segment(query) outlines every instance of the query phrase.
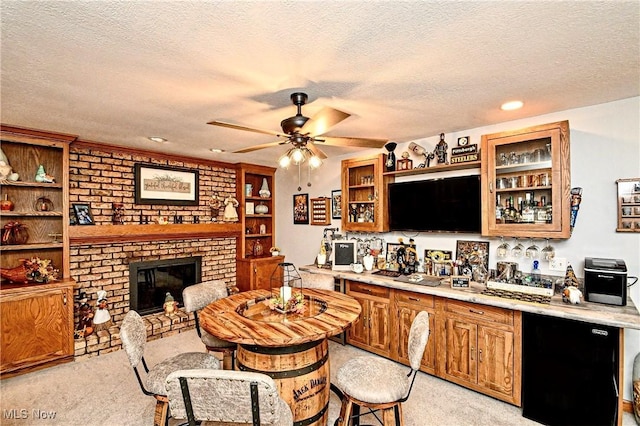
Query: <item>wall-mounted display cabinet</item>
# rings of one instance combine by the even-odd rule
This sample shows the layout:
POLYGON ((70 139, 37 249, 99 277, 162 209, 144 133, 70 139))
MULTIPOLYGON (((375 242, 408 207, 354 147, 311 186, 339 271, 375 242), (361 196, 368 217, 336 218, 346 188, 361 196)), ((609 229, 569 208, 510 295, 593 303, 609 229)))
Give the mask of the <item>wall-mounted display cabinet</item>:
POLYGON ((385 154, 379 154, 372 157, 343 160, 341 173, 342 179, 342 230, 360 232, 385 232, 389 230, 388 213, 387 185, 394 181, 394 175, 383 174, 384 168, 385 154))
POLYGON ((617 232, 635 232, 640 233, 640 178, 630 178, 616 180, 618 201, 617 209, 618 215, 617 228, 617 232))
POLYGON ((499 236, 543 238, 570 238, 570 145, 568 120, 513 131, 483 135, 481 145, 482 236, 499 236))

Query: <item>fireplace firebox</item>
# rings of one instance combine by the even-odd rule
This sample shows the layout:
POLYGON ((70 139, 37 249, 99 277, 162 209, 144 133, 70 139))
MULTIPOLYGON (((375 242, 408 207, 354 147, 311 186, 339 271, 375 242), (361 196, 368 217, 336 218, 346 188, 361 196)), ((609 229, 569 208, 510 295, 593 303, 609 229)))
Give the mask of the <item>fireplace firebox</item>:
POLYGON ((130 309, 137 311, 141 316, 162 311, 167 291, 171 294, 182 307, 182 291, 186 286, 201 282, 201 271, 202 257, 198 256, 191 257, 136 262, 129 264, 130 309))

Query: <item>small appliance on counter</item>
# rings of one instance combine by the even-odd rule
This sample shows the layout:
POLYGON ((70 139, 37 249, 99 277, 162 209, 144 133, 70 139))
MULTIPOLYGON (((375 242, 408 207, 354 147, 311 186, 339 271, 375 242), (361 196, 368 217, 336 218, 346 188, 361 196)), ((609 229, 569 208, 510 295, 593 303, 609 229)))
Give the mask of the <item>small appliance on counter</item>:
POLYGON ((585 297, 585 301, 621 306, 626 306, 627 294, 627 270, 625 262, 620 259, 615 259, 593 258, 587 257, 585 260, 584 275, 585 297))

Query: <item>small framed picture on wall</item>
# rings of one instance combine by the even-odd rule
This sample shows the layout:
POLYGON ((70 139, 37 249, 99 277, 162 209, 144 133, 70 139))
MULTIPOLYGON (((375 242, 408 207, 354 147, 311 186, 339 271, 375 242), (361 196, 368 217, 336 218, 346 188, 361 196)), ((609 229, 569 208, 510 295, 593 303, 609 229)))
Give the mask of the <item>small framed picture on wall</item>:
POLYGON ((293 220, 294 224, 309 224, 309 194, 293 194, 293 220))
POLYGON ((342 214, 341 211, 341 190, 333 190, 331 193, 331 205, 332 219, 341 219, 342 214))
POLYGON ((94 221, 92 213, 89 204, 73 204, 72 206, 74 214, 76 220, 76 224, 81 225, 94 225, 94 221))

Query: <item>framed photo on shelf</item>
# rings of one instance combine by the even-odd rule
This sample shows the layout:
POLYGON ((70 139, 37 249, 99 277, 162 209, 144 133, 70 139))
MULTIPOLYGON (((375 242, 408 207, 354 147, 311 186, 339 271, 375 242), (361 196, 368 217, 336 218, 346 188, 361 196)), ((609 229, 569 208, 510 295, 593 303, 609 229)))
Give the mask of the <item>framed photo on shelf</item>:
POLYGON ((73 204, 72 206, 75 218, 76 224, 81 225, 95 225, 94 221, 90 206, 89 204, 73 204))
POLYGON ((251 215, 255 214, 255 206, 254 202, 246 202, 245 205, 245 214, 247 215, 251 215))
POLYGON ((293 220, 294 224, 309 224, 309 194, 293 194, 293 220))
POLYGON ((197 170, 136 163, 134 167, 135 204, 149 204, 194 206, 198 206, 199 186, 199 175, 197 170))
POLYGON ((332 191, 331 192, 331 203, 332 219, 341 219, 342 214, 341 209, 341 201, 342 197, 341 194, 341 190, 334 190, 332 191))
POLYGON ((478 266, 483 265, 486 272, 489 270, 489 242, 481 241, 470 241, 458 240, 456 244, 456 258, 455 260, 458 265, 460 275, 471 276, 473 272, 478 266))

